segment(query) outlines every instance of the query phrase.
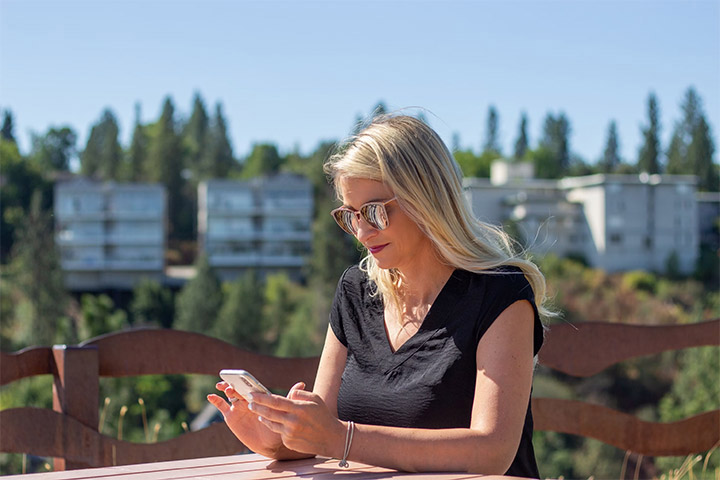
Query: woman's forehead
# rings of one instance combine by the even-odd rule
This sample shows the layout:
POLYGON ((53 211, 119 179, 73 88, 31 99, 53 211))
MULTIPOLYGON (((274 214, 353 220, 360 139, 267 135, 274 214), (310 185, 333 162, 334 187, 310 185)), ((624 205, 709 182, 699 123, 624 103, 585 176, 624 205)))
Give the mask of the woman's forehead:
POLYGON ((385 200, 392 197, 393 193, 387 184, 376 180, 354 177, 340 177, 338 185, 341 198, 345 204, 360 202, 364 203, 375 201, 385 200))

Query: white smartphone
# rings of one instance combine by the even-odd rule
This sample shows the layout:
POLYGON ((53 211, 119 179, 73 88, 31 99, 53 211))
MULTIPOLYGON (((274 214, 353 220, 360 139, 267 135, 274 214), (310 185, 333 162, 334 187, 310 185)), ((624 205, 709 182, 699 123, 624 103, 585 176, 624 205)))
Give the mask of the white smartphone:
POLYGON ((232 386, 235 391, 247 400, 250 393, 256 392, 268 394, 272 393, 252 375, 247 371, 239 369, 224 369, 219 372, 219 376, 226 382, 232 386))

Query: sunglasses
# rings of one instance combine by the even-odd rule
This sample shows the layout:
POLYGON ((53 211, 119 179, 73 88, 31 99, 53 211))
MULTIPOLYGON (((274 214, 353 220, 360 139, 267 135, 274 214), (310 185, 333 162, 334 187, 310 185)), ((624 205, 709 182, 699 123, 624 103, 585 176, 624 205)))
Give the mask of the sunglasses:
POLYGON ((389 226, 389 218, 386 210, 385 205, 398 199, 395 197, 384 202, 370 202, 363 205, 356 211, 346 207, 340 207, 331 211, 331 214, 339 226, 346 232, 352 235, 356 235, 358 230, 358 222, 361 217, 368 224, 372 227, 378 230, 383 230, 389 226))

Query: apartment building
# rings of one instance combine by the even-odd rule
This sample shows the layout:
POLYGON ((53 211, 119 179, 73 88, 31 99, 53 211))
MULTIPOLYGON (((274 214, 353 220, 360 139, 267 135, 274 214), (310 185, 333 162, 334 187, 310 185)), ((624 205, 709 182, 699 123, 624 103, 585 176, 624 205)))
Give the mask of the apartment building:
POLYGON ((585 258, 590 265, 610 271, 641 269, 656 271, 665 271, 670 260, 683 272, 693 271, 699 250, 698 204, 696 196, 696 177, 681 175, 625 175, 603 174, 566 178, 559 180, 541 180, 532 178, 524 167, 521 175, 513 174, 514 165, 501 161, 499 166, 493 165, 491 179, 465 179, 466 194, 477 217, 492 224, 511 224, 521 235, 524 244, 532 253, 543 254, 551 252, 561 256, 576 255, 585 258))
POLYGON ((160 185, 110 182, 102 183, 83 178, 76 178, 71 180, 57 182, 54 191, 54 205, 56 241, 60 251, 61 263, 66 287, 71 290, 131 289, 140 278, 149 278, 163 282, 166 227, 166 196, 164 187, 160 185))
POLYGON ((279 271, 287 272, 293 279, 299 280, 303 279, 303 269, 311 252, 313 203, 312 186, 306 178, 297 175, 282 174, 243 181, 227 180, 211 180, 201 183, 198 188, 198 249, 207 255, 211 265, 223 280, 232 280, 248 269, 253 269, 262 275, 279 271))

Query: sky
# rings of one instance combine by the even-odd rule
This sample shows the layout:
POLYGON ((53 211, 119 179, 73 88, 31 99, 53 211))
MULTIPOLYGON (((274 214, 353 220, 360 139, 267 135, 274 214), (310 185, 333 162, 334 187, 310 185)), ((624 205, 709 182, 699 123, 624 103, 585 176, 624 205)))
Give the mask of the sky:
POLYGON ((28 153, 32 132, 44 133, 51 127, 70 125, 77 133, 80 150, 105 107, 111 109, 119 120, 121 144, 128 147, 135 120, 135 105, 140 104, 143 124, 157 120, 165 98, 170 95, 180 117, 189 117, 195 92, 199 92, 210 112, 221 102, 236 157, 245 157, 255 142, 274 142, 283 153, 298 149, 304 154, 313 151, 320 141, 342 139, 350 133, 358 117, 366 117, 380 100, 391 110, 422 111, 449 146, 457 133, 461 147, 479 151, 484 139, 488 108, 493 105, 499 113, 501 147, 511 154, 522 112, 528 114, 530 146, 538 144, 545 115, 564 112, 571 122, 570 149, 592 164, 602 155, 610 121, 617 121, 621 156, 634 164, 641 144, 641 127, 647 123, 647 98, 651 91, 657 95, 661 111, 662 147, 666 148, 687 87, 694 86, 700 95, 717 149, 720 144, 720 1, 487 0, 483 1, 315 1, 51 0, 0 0, 0 109, 12 110, 20 151, 28 153))

